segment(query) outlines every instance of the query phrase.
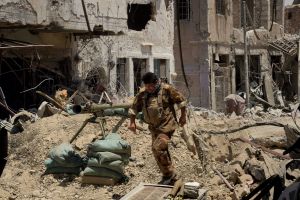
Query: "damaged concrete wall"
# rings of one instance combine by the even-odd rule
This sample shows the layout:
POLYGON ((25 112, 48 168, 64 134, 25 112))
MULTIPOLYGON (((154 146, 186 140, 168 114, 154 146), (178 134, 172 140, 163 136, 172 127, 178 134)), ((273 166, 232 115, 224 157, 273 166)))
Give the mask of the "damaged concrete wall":
MULTIPOLYGON (((79 42, 78 46, 74 49, 74 53, 79 55, 80 61, 74 65, 75 74, 74 79, 80 79, 85 78, 86 72, 96 66, 103 68, 106 74, 105 79, 110 79, 112 85, 116 83, 117 76, 117 66, 118 58, 122 58, 126 59, 126 80, 125 87, 131 96, 134 92, 134 87, 136 79, 134 70, 137 66, 133 62, 134 59, 146 59, 146 71, 154 71, 154 59, 166 59, 167 77, 170 80, 171 73, 174 72, 173 39, 174 41, 174 15, 173 4, 171 3, 167 6, 164 1, 154 1, 140 0, 138 1, 134 1, 134 4, 139 4, 143 5, 151 3, 152 9, 152 14, 151 18, 146 24, 145 28, 140 31, 132 30, 127 28, 126 32, 122 35, 116 36, 100 36, 97 40, 96 38, 89 40, 79 42), (109 70, 108 63, 112 61, 113 65, 109 70), (90 42, 85 46, 86 41, 90 42)), ((123 12, 127 12, 127 5, 119 8, 123 12)), ((128 2, 130 6, 130 1, 122 1, 124 2, 128 2)))
POLYGON ((285 11, 285 32, 292 34, 299 34, 300 32, 300 20, 299 22, 300 16, 300 4, 296 5, 286 6, 285 11))
MULTIPOLYGON (((246 4, 248 8, 255 28, 259 28, 263 27, 266 29, 270 29, 272 21, 273 7, 273 1, 271 0, 248 0, 246 4)), ((243 13, 242 0, 233 0, 233 10, 234 8, 233 17, 234 28, 241 28, 243 18, 241 17, 243 13)), ((284 1, 282 0, 278 0, 280 1, 276 1, 275 14, 274 22, 278 24, 283 25, 284 23, 283 17, 284 13, 284 1)), ((249 18, 247 23, 250 24, 249 18)))
MULTIPOLYGON (((0 21, 1 25, 10 26, 23 26, 28 25, 55 30, 87 31, 87 27, 82 6, 81 1, 77 0, 67 0, 63 1, 49 0, 45 1, 35 0, 15 0, 11 1, 5 0, 0 2, 0 21)), ((127 26, 126 27, 127 15, 126 10, 121 8, 127 7, 127 1, 111 0, 85 0, 87 11, 92 30, 96 26, 102 25, 105 30, 118 31, 126 30, 127 26)))
POLYGON ((233 26, 233 14, 232 1, 226 0, 228 1, 223 1, 224 3, 223 7, 224 6, 225 7, 219 8, 224 10, 224 14, 217 13, 217 7, 216 2, 218 1, 208 1, 208 29, 209 34, 210 32, 210 37, 207 39, 210 41, 216 41, 221 43, 224 42, 229 42, 231 41, 230 37, 232 32, 233 26))
MULTIPOLYGON (((135 85, 135 68, 139 68, 133 60, 142 60, 146 62, 146 71, 154 71, 155 66, 154 61, 158 59, 162 60, 162 65, 166 71, 164 75, 169 79, 174 70, 173 42, 174 38, 174 16, 173 1, 136 0, 138 1, 125 0, 85 0, 86 7, 92 31, 95 27, 103 33, 112 32, 117 34, 114 36, 94 36, 90 39, 87 35, 73 36, 72 33, 80 34, 87 31, 87 26, 82 5, 80 0, 68 0, 62 1, 50 0, 46 1, 32 0, 17 0, 9 1, 5 0, 0 2, 0 27, 11 30, 25 27, 28 30, 25 35, 17 34, 13 37, 5 33, 5 37, 31 42, 55 45, 53 53, 57 55, 57 60, 67 57, 71 60, 72 65, 72 69, 69 73, 73 80, 84 79, 89 71, 93 68, 99 68, 105 79, 106 80, 115 81, 117 77, 117 67, 118 58, 123 58, 127 60, 126 67, 126 76, 125 87, 132 96, 135 85), (48 40, 41 40, 42 35, 43 36, 52 38, 48 40), (66 38, 61 41, 61 35, 66 38)), ((52 50, 50 50, 41 56, 52 54, 52 50)))
POLYGON ((176 62, 176 72, 178 76, 175 82, 176 86, 188 96, 192 104, 196 106, 210 107, 210 100, 209 65, 208 55, 209 51, 207 42, 206 42, 210 34, 208 31, 208 17, 207 13, 208 7, 208 1, 202 1, 192 0, 190 5, 190 18, 180 20, 181 37, 182 53, 185 72, 190 90, 190 94, 188 94, 180 62, 180 55, 178 35, 178 28, 175 24, 175 35, 174 54, 176 62))

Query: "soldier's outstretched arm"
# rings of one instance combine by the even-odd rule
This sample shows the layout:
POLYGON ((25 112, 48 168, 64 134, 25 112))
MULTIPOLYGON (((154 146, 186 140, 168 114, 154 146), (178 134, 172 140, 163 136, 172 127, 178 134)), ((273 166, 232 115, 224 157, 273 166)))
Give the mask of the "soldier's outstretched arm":
POLYGON ((140 112, 142 109, 143 103, 142 98, 143 94, 142 93, 138 93, 135 97, 132 105, 130 109, 129 110, 130 122, 128 128, 130 130, 134 132, 135 134, 136 132, 136 124, 135 119, 139 111, 140 112))

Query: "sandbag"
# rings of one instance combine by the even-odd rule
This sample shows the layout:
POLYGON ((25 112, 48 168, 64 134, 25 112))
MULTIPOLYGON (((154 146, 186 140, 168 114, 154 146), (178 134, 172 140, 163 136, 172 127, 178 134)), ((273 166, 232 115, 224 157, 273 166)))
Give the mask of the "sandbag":
POLYGON ((49 158, 47 159, 46 159, 44 163, 46 167, 47 168, 62 167, 79 167, 83 166, 83 162, 58 162, 50 158, 49 158))
POLYGON ((45 172, 44 171, 44 175, 51 174, 72 174, 79 175, 81 171, 81 168, 79 167, 54 167, 52 168, 47 168, 45 172))
POLYGON ((131 155, 131 148, 129 144, 124 140, 116 140, 106 139, 104 140, 97 140, 89 145, 89 149, 90 151, 99 152, 106 152, 119 153, 131 155))
POLYGON ((121 136, 117 133, 110 133, 103 139, 108 140, 122 140, 121 136))
POLYGON ((112 170, 105 168, 90 167, 86 167, 84 171, 83 170, 83 175, 86 176, 94 176, 105 177, 112 178, 117 181, 121 180, 124 176, 122 174, 112 170))
POLYGON ((100 164, 108 162, 116 161, 117 160, 122 160, 125 165, 128 164, 129 160, 129 155, 127 154, 117 154, 109 152, 100 152, 88 151, 87 155, 88 157, 92 157, 97 158, 97 159, 100 164))
POLYGON ((90 167, 97 167, 101 168, 101 167, 105 168, 110 169, 119 173, 124 174, 124 163, 120 160, 118 160, 110 162, 106 162, 101 164, 98 160, 97 158, 89 158, 87 166, 90 167))
POLYGON ((82 158, 76 153, 72 147, 72 145, 68 143, 63 143, 58 146, 52 149, 49 154, 48 157, 54 160, 59 163, 63 164, 68 163, 82 163, 82 158))

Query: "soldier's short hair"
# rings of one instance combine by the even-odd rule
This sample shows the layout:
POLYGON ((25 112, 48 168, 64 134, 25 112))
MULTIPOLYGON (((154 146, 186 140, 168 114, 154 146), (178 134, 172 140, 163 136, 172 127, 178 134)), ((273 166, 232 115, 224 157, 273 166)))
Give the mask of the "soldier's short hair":
POLYGON ((158 81, 158 77, 152 72, 148 72, 144 74, 142 78, 143 83, 146 84, 156 83, 158 81))

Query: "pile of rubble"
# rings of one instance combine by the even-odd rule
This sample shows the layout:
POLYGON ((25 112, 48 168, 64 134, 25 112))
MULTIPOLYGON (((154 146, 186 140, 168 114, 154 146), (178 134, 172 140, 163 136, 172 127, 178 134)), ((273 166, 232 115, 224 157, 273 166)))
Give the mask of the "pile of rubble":
MULTIPOLYGON (((66 110, 69 100, 57 97, 49 101, 58 102, 59 106, 47 103, 42 104, 37 113, 23 111, 17 114, 9 121, 1 121, 0 126, 14 134, 9 134, 9 149, 6 167, 1 177, 0 188, 1 199, 30 199, 34 198, 43 199, 96 199, 100 196, 104 199, 119 199, 128 193, 141 183, 158 183, 161 177, 157 166, 151 151, 151 136, 145 125, 141 121, 138 125, 139 129, 137 136, 127 129, 128 119, 116 116, 105 117, 106 126, 102 124, 102 118, 90 113, 71 115, 76 113, 74 109, 66 110), (126 181, 112 186, 91 185, 83 183, 80 176, 62 174, 52 175, 44 175, 46 170, 44 163, 51 149, 63 143, 72 141, 73 147, 80 156, 87 155, 88 145, 95 140, 103 137, 105 133, 116 132, 130 144, 132 154, 124 171, 127 177, 126 181)), ((279 109, 270 108, 265 110, 258 106, 249 109, 245 110, 242 115, 218 113, 207 109, 191 107, 189 109, 189 122, 187 127, 197 150, 197 155, 193 155, 188 149, 187 143, 182 136, 184 129, 178 130, 173 137, 170 146, 171 155, 177 170, 184 178, 184 182, 197 182, 206 192, 206 199, 238 199, 247 195, 263 182, 274 175, 285 178, 288 172, 293 179, 285 179, 287 185, 291 184, 297 177, 297 169, 287 169, 286 163, 292 159, 287 155, 281 153, 293 144, 297 138, 298 130, 290 116, 292 114, 279 109), (293 139, 287 132, 294 132, 293 139)), ((106 104, 98 104, 102 106, 106 104)))
MULTIPOLYGON (((50 199, 62 198, 69 199, 97 199, 100 195, 106 199, 117 199, 130 191, 141 182, 156 183, 160 180, 160 174, 151 152, 151 137, 144 124, 139 125, 144 128, 135 135, 127 130, 127 121, 120 127, 119 132, 122 138, 127 140, 132 148, 132 156, 128 165, 125 169, 125 173, 129 177, 128 182, 113 186, 94 186, 82 184, 79 177, 63 175, 54 175, 40 176, 45 172, 44 162, 50 150, 63 142, 69 141, 85 119, 90 117, 89 114, 66 116, 62 114, 56 114, 49 117, 43 118, 33 123, 28 120, 24 125, 24 129, 22 133, 10 136, 8 163, 1 178, 1 194, 3 198, 18 199, 29 199, 33 198, 50 199)), ((255 127, 226 135, 204 133, 209 130, 222 131, 229 127, 236 128, 255 120, 239 116, 235 117, 227 117, 222 114, 203 109, 198 111, 194 111, 195 117, 191 117, 189 128, 199 134, 207 146, 204 152, 205 157, 200 160, 197 156, 193 156, 187 149, 185 142, 181 137, 179 131, 174 135, 171 145, 171 153, 178 172, 183 175, 185 181, 195 181, 200 183, 201 187, 207 189, 207 199, 231 199, 236 196, 240 197, 247 194, 264 180, 274 174, 279 174, 277 167, 283 160, 248 143, 233 139, 241 137, 255 138, 258 144, 269 144, 266 148, 273 147, 276 143, 278 148, 286 147, 285 134, 283 128, 277 127, 271 129, 263 127, 255 127)), ((75 149, 82 155, 86 154, 88 144, 95 139, 101 137, 102 133, 99 129, 99 124, 93 124, 89 123, 82 131, 74 143, 75 149)), ((106 131, 110 131, 119 122, 119 117, 111 117, 107 122, 106 131)), ((278 120, 285 124, 290 121, 290 117, 282 117, 278 120)))

